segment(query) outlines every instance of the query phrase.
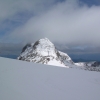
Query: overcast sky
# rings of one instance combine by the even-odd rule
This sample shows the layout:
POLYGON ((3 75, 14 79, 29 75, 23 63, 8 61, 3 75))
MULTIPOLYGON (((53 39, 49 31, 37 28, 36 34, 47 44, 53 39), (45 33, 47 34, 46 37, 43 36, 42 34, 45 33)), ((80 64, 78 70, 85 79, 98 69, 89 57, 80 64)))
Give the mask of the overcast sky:
MULTIPOLYGON (((90 54, 100 53, 100 44, 99 46, 100 38, 100 0, 15 0, 0 0, 0 44, 1 42, 0 48, 4 48, 3 50, 9 50, 5 48, 9 48, 11 49, 12 46, 3 45, 8 43, 10 44, 15 43, 20 44, 24 44, 28 42, 34 42, 39 39, 45 37, 49 38, 52 42, 56 44, 57 48, 62 50, 63 51, 71 53, 75 53, 80 54, 80 53, 85 54, 89 53, 90 54)), ((0 49, 1 53, 2 49, 0 49)))

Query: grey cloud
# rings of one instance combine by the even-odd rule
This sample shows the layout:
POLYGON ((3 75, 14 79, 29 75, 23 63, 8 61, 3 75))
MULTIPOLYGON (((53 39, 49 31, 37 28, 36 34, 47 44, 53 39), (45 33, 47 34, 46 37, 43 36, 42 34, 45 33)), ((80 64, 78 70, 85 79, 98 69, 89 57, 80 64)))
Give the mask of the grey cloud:
POLYGON ((45 12, 45 11, 40 15, 39 16, 35 16, 28 20, 25 24, 20 27, 19 27, 16 29, 9 35, 7 37, 11 38, 24 40, 27 41, 34 41, 40 38, 46 37, 50 39, 51 41, 55 42, 71 44, 84 45, 95 45, 99 46, 100 30, 99 25, 100 27, 100 6, 95 6, 89 7, 85 5, 81 6, 79 5, 78 1, 76 2, 70 2, 67 1, 58 3, 57 4, 52 6, 52 8, 45 12))
MULTIPOLYGON (((100 46, 87 45, 83 45, 79 44, 81 45, 76 44, 72 43, 74 44, 70 44, 64 43, 66 44, 62 43, 64 44, 58 43, 54 43, 57 49, 69 54, 70 56, 70 54, 73 55, 77 55, 75 56, 80 55, 80 59, 81 57, 81 55, 86 55, 91 54, 89 55, 94 54, 100 54, 100 46)), ((87 55, 87 57, 88 57, 88 56, 87 55)))
POLYGON ((33 13, 37 14, 35 13, 41 13, 44 9, 46 4, 47 7, 54 2, 56 1, 54 0, 41 0, 43 1, 39 0, 15 0, 17 1, 13 0, 0 0, 0 21, 11 18, 13 16, 20 12, 28 12, 33 13))
MULTIPOLYGON (((29 0, 22 0, 14 2, 13 3, 13 0, 8 1, 11 2, 8 6, 8 2, 4 3, 6 2, 2 0, 0 1, 3 6, 0 6, 1 7, 0 12, 2 15, 0 18, 0 19, 4 20, 8 18, 9 18, 10 22, 12 20, 19 22, 20 24, 20 22, 24 23, 16 27, 12 27, 14 24, 4 24, 3 29, 6 25, 7 28, 9 26, 11 30, 6 32, 6 35, 2 36, 1 41, 16 42, 20 43, 21 42, 27 43, 28 42, 34 42, 39 39, 42 38, 46 37, 50 39, 52 42, 56 44, 57 43, 61 45, 56 47, 61 50, 69 53, 85 54, 83 53, 96 53, 100 52, 100 48, 99 44, 100 40, 99 41, 100 35, 100 27, 99 29, 100 23, 100 6, 93 6, 89 7, 85 4, 81 3, 81 6, 79 0, 67 0, 60 2, 55 2, 58 0, 53 0, 49 1, 45 0, 32 0, 34 1, 29 0), (24 13, 24 11, 26 15, 29 14, 29 16, 25 17, 24 16, 25 20, 23 20, 23 17, 14 17, 19 15, 17 14, 20 13, 24 13), (84 46, 87 46, 85 49, 84 46), (26 19, 27 17, 27 21, 26 19)), ((3 49, 3 47, 1 47, 2 51, 5 49, 9 51, 7 47, 3 49)), ((14 47, 13 51, 16 48, 14 47)), ((1 27, 3 25, 2 23, 1 27)), ((9 47, 12 48, 13 48, 13 47, 9 47)))
POLYGON ((0 42, 4 42, 0 44, 0 55, 19 55, 23 46, 28 42, 34 42, 39 39, 42 38, 46 37, 50 39, 56 46, 58 49, 69 54, 75 55, 76 58, 81 58, 81 55, 86 57, 93 54, 94 59, 95 57, 99 58, 100 52, 100 44, 99 46, 100 39, 99 41, 100 35, 100 6, 95 6, 95 5, 90 7, 85 4, 79 1, 83 1, 81 0, 15 0, 17 1, 11 0, 0 0, 0 33, 1 31, 0 38, 0 42), (17 44, 11 44, 13 43, 19 43, 17 44), (5 34, 2 33, 4 32, 5 34), (22 42, 23 44, 20 43, 22 42))
POLYGON ((23 46, 24 46, 24 44, 20 44, 6 43, 0 43, 0 55, 19 55, 23 46))

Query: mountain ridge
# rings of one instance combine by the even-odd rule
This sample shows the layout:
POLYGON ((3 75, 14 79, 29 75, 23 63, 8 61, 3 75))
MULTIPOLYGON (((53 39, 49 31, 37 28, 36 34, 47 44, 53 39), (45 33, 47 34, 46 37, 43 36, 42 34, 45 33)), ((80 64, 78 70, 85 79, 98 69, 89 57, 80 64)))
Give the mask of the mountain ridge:
POLYGON ((69 55, 68 57, 68 54, 58 50, 52 42, 47 38, 42 38, 44 39, 41 39, 37 41, 34 43, 29 43, 24 46, 20 55, 17 59, 20 60, 31 62, 43 64, 50 65, 59 66, 69 68, 76 68, 88 70, 93 71, 100 71, 100 63, 95 61, 89 62, 79 62, 77 63, 73 62, 73 61, 69 55))

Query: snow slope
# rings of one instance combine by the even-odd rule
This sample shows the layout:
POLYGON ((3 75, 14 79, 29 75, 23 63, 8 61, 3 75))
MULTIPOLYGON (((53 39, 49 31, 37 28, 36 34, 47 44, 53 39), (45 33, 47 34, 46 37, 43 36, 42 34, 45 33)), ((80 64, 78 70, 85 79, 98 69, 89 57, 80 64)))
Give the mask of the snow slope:
POLYGON ((0 100, 100 100, 100 74, 99 72, 87 71, 83 70, 75 69, 70 68, 70 69, 62 67, 52 66, 40 64, 31 63, 22 61, 9 59, 0 57, 0 100))

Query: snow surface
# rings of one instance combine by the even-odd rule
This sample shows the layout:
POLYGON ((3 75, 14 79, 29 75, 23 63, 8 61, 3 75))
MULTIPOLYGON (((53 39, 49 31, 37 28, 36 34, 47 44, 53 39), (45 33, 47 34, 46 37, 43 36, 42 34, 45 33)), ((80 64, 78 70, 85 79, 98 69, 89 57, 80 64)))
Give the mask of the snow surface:
POLYGON ((58 66, 63 67, 69 68, 69 66, 66 66, 62 63, 60 61, 60 64, 57 60, 53 59, 54 60, 50 60, 48 63, 48 65, 58 66))
POLYGON ((63 56, 67 57, 67 60, 72 60, 66 53, 59 51, 59 53, 63 56))
POLYGON ((75 63, 75 65, 84 67, 85 65, 85 63, 83 62, 77 62, 79 63, 75 63))
POLYGON ((79 69, 68 68, 53 66, 32 63, 9 59, 0 57, 0 100, 100 100, 100 73, 98 72, 81 70, 79 69))

